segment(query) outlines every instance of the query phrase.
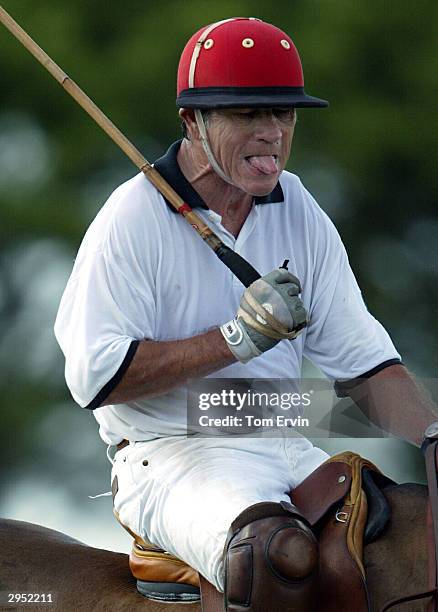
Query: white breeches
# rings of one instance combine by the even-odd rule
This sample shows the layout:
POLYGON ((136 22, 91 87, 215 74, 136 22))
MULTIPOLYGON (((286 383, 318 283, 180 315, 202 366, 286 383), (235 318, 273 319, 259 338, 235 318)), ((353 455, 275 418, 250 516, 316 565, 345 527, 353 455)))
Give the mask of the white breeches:
POLYGON ((178 557, 198 571, 223 592, 223 549, 231 522, 248 506, 263 501, 290 501, 287 494, 328 458, 327 454, 304 438, 220 438, 168 437, 146 442, 133 442, 116 453, 111 477, 118 476, 118 491, 114 500, 114 506, 122 523, 136 533, 178 557))

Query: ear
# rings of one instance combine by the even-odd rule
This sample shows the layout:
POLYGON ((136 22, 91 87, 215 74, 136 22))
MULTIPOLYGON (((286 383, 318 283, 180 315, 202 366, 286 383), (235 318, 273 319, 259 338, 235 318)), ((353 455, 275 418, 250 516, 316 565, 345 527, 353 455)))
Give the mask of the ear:
POLYGON ((189 109, 181 108, 179 112, 180 119, 185 122, 188 135, 190 140, 192 141, 196 140, 200 140, 198 127, 196 121, 193 109, 189 109))

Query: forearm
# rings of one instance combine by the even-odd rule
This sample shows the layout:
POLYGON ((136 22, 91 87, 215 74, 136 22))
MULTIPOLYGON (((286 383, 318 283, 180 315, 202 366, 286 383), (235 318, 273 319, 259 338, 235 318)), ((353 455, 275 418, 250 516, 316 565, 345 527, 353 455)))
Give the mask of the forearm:
POLYGON ((382 370, 350 392, 351 397, 370 421, 390 433, 420 447, 424 431, 428 425, 438 419, 438 409, 424 388, 422 388, 402 365, 393 365, 382 370))
POLYGON ((143 340, 139 345, 132 361, 120 382, 110 394, 102 405, 123 403, 141 398, 150 397, 162 394, 185 383, 188 379, 205 376, 237 361, 230 351, 219 329, 215 329, 198 336, 182 340, 163 342, 143 340))

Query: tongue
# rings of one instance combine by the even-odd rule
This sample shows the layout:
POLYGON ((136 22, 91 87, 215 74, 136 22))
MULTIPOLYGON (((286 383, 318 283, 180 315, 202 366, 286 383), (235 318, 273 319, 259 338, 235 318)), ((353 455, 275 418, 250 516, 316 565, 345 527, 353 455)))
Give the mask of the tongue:
POLYGON ((259 171, 264 174, 273 174, 277 172, 277 166, 274 157, 270 155, 271 156, 252 156, 248 158, 248 161, 251 166, 259 171))

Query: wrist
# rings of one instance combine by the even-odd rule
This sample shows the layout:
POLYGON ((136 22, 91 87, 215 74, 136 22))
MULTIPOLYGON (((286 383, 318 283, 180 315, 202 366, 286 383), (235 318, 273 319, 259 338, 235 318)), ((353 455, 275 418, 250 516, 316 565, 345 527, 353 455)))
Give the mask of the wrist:
POLYGON ((434 421, 428 426, 424 432, 422 441, 421 445, 421 449, 424 453, 427 448, 433 441, 438 440, 438 421, 434 421))
POLYGON ((236 358, 242 363, 246 363, 253 358, 258 356, 262 353, 250 338, 244 326, 240 323, 238 319, 233 319, 220 327, 220 330, 226 342, 229 349, 236 358))

